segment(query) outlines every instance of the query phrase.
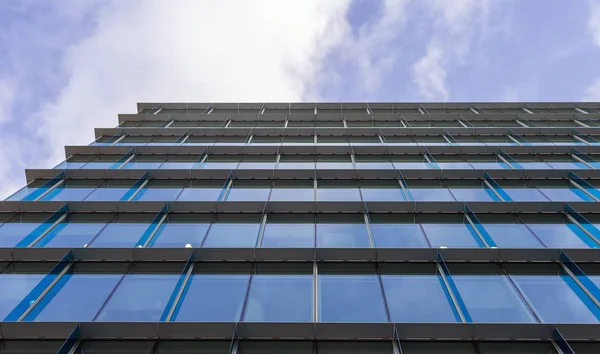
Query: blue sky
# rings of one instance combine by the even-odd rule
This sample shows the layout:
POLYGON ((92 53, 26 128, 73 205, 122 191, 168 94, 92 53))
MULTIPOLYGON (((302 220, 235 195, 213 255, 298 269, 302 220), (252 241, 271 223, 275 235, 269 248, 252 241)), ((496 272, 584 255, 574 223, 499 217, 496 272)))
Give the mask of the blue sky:
POLYGON ((600 100, 600 0, 285 0, 180 0, 92 0, 69 2, 58 0, 7 0, 0 3, 0 196, 5 196, 26 183, 23 170, 27 168, 48 168, 65 158, 63 145, 87 144, 93 140, 93 128, 116 126, 118 113, 132 113, 138 101, 551 101, 600 100))

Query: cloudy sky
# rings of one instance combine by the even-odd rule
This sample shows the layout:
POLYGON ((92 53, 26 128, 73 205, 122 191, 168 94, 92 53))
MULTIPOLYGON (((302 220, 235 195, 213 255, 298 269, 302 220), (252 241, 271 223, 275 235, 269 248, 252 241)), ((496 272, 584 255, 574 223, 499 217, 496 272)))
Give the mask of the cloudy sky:
POLYGON ((600 101, 600 0, 274 0, 270 1, 230 0, 80 0, 2 0, 0 4, 0 198, 25 185, 24 168, 49 168, 64 159, 64 145, 87 144, 93 141, 93 127, 111 127, 117 125, 117 113, 133 113, 138 101, 208 101, 563 101, 600 101))

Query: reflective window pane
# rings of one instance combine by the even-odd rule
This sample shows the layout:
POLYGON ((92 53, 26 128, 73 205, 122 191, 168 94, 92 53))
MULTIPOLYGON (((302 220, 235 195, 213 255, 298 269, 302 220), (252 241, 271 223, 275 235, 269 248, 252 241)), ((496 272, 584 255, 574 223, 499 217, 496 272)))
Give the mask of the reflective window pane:
POLYGON ((410 193, 414 201, 455 201, 455 199, 447 188, 409 188, 410 193))
POLYGON ((275 322, 307 322, 312 321, 312 306, 313 288, 312 275, 296 274, 287 274, 283 275, 279 274, 258 274, 253 276, 245 312, 244 321, 275 322))
POLYGON ((589 244, 584 241, 587 237, 582 230, 573 224, 531 224, 526 224, 536 236, 549 248, 590 248, 589 244))
POLYGON ((0 319, 4 319, 25 297, 39 282, 46 274, 22 274, 14 273, 16 274, 5 273, 0 275, 0 287, 3 291, 0 291, 0 319))
POLYGON ((25 222, 21 223, 17 222, 11 222, 0 225, 0 247, 14 247, 21 241, 38 227, 41 223, 31 223, 25 222))
POLYGON ((83 247, 89 244, 94 237, 106 226, 106 223, 86 223, 78 222, 73 222, 60 223, 56 226, 37 243, 36 243, 34 247, 83 247))
POLYGON ((339 217, 317 216, 316 234, 317 238, 317 247, 325 248, 348 247, 360 247, 365 248, 370 246, 367 229, 362 214, 357 216, 339 217))
POLYGON ((484 223, 482 225, 499 248, 543 248, 544 246, 524 224, 498 224, 484 223))
POLYGON ((267 220, 260 247, 266 247, 283 248, 290 247, 313 248, 315 244, 315 229, 314 218, 312 215, 306 216, 294 215, 296 216, 274 215, 269 215, 267 220))
POLYGON ((200 247, 210 225, 210 220, 206 223, 197 223, 193 222, 181 223, 177 223, 178 220, 169 220, 170 222, 162 224, 154 237, 148 246, 150 247, 173 248, 180 248, 189 246, 194 247, 200 247))
POLYGON ((180 274, 127 274, 97 317, 96 321, 158 321, 162 314, 174 288, 179 278, 180 274))
POLYGON ((233 322, 239 320, 250 277, 249 274, 207 274, 199 273, 194 275, 190 282, 189 287, 179 309, 174 317, 176 321, 224 321, 233 322))
POLYGON ((377 275, 371 274, 358 275, 338 274, 321 274, 319 277, 319 321, 324 322, 387 322, 381 290, 377 275))
POLYGON ((204 241, 203 247, 218 248, 255 247, 257 240, 260 227, 261 215, 244 217, 224 216, 217 218, 216 222, 212 224, 204 241))
POLYGON ((122 276, 122 274, 65 274, 36 307, 34 311, 39 308, 44 308, 33 318, 28 316, 27 320, 44 321, 64 321, 83 322, 92 321, 122 276))
POLYGON ((119 215, 115 221, 108 224, 90 243, 88 247, 95 247, 99 248, 106 247, 136 247, 141 237, 148 228, 154 215, 132 215, 122 214, 124 215, 119 215))
POLYGON ((177 198, 178 201, 217 201, 223 190, 222 188, 184 188, 181 192, 177 198))
POLYGON ((399 216, 377 215, 370 215, 370 225, 375 247, 386 248, 417 248, 430 247, 419 224, 414 223, 413 216, 404 218, 399 216))
POLYGON ((436 248, 443 247, 462 248, 460 247, 471 248, 481 247, 480 241, 470 225, 458 222, 462 219, 462 216, 457 218, 440 218, 439 222, 434 223, 427 218, 421 217, 422 225, 424 232, 432 247, 436 248))

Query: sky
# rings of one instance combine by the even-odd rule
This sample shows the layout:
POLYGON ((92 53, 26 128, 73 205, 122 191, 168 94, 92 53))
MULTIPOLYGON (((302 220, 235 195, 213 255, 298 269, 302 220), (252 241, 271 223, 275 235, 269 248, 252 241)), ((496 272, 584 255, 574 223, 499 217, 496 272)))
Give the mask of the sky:
POLYGON ((600 0, 202 0, 80 0, 2 0, 0 4, 0 199, 27 184, 25 168, 51 168, 65 159, 64 145, 87 145, 94 140, 94 127, 116 127, 118 113, 136 113, 136 102, 222 102, 379 101, 411 102, 420 101, 452 102, 505 101, 600 101, 600 0))

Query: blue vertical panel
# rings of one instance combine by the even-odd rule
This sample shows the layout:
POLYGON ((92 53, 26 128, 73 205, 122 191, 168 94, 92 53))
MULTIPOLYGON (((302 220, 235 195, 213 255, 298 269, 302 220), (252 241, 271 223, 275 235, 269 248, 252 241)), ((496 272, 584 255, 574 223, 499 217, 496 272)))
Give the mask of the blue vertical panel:
POLYGON ((430 168, 436 169, 440 169, 439 165, 435 162, 435 160, 431 154, 429 153, 428 149, 425 149, 424 154, 425 157, 429 159, 430 163, 429 163, 431 167, 430 168))
POLYGON ((51 270, 29 293, 6 317, 3 321, 11 322, 18 321, 19 319, 34 303, 48 287, 65 268, 70 265, 73 259, 72 253, 70 250, 51 270))
POLYGON ((581 284, 591 295, 596 301, 600 301, 600 290, 596 284, 590 280, 584 272, 579 268, 577 264, 570 259, 567 254, 561 251, 560 261, 571 271, 576 278, 581 284))
MULTIPOLYGON (((581 188, 585 189, 586 192, 590 194, 597 199, 600 200, 600 191, 593 186, 589 183, 581 178, 573 172, 569 172, 568 178, 579 185, 581 188)), ((581 194, 585 194, 582 191, 581 194)), ((578 193, 575 194, 579 195, 578 193)), ((584 196, 588 197, 587 195, 584 196)))
POLYGON ((572 349, 568 343, 564 338, 560 332, 556 327, 554 327, 553 332, 553 339, 563 353, 564 354, 575 354, 574 350, 572 349))
POLYGON ((136 192, 145 181, 149 178, 148 176, 148 172, 146 172, 141 178, 137 180, 135 184, 120 198, 120 201, 128 201, 136 192))
POLYGON ((521 165, 514 160, 510 155, 506 153, 501 149, 499 147, 498 151, 498 155, 502 157, 507 161, 509 162, 511 166, 513 166, 514 169, 523 169, 522 165, 521 165))
POLYGON ((136 150, 133 148, 121 157, 119 160, 109 167, 111 169, 116 169, 120 167, 121 165, 133 155, 135 155, 136 150))
POLYGON ((497 248, 496 244, 489 234, 485 229, 479 220, 476 216, 472 211, 468 205, 465 205, 465 212, 470 218, 473 223, 473 225, 476 230, 490 248, 497 248))
POLYGON ((600 248, 600 246, 597 241, 600 240, 600 231, 595 226, 568 204, 566 204, 564 212, 578 222, 585 231, 589 232, 593 236, 591 237, 582 230, 576 225, 572 225, 571 229, 591 248, 600 248))
POLYGON ((217 199, 217 201, 225 200, 227 196, 228 192, 229 194, 228 186, 232 178, 232 173, 231 170, 223 186, 222 190, 217 199))
MULTIPOLYGON (((463 300, 459 293, 455 283, 454 282, 442 256, 440 252, 437 252, 437 261, 444 273, 446 281, 449 287, 448 291, 451 291, 458 306, 459 306, 462 313, 464 317, 466 322, 470 323, 472 321, 471 317, 463 300)), ((450 296, 450 294, 446 294, 448 295, 448 299, 451 303, 455 303, 450 296)), ((442 280, 444 288, 446 288, 446 284, 442 280)))
POLYGON ((496 193, 501 196, 504 201, 513 201, 512 199, 498 184, 487 172, 484 172, 484 178, 492 187, 496 193))
POLYGON ((165 204, 159 213, 155 217, 147 228, 142 235, 136 244, 136 248, 141 246, 144 247, 156 234, 157 229, 159 226, 159 224, 165 215, 168 211, 167 204, 165 204))
MULTIPOLYGON (((188 274, 191 268, 194 267, 195 262, 194 257, 194 253, 192 252, 189 257, 182 272, 178 281, 169 299, 161 316, 159 321, 171 321, 171 319, 175 317, 181 306, 182 301, 185 297, 189 288, 190 280, 188 277, 188 274)), ((192 276, 190 273, 190 277, 192 276)))
POLYGON ((65 174, 66 173, 62 172, 56 176, 42 185, 43 186, 39 187, 21 200, 25 201, 32 201, 38 198, 44 193, 61 180, 65 178, 65 174))
POLYGON ((79 325, 76 325, 76 326, 72 332, 69 336, 64 342, 57 352, 57 354, 67 354, 72 353, 75 348, 78 344, 80 340, 80 334, 79 325))
POLYGON ((66 204, 57 211, 45 221, 36 228, 27 236, 22 240, 14 247, 18 248, 26 248, 37 239, 44 233, 48 231, 53 225, 59 219, 69 212, 68 204, 66 204))

